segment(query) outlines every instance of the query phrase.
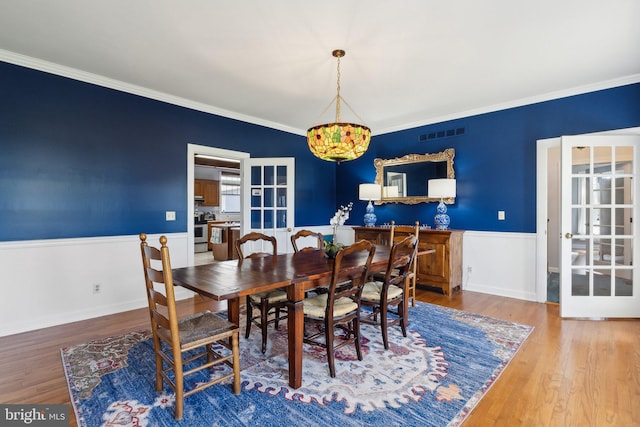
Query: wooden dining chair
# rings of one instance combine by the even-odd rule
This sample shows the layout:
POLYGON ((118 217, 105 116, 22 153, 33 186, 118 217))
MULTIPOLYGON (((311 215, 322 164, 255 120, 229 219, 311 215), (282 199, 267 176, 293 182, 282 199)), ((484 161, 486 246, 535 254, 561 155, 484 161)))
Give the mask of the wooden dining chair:
POLYGON ((295 253, 302 251, 321 249, 323 249, 324 245, 324 237, 321 233, 308 230, 299 230, 298 232, 291 236, 291 240, 293 248, 295 253), (314 237, 317 243, 316 246, 311 246, 299 247, 297 242, 301 239, 309 240, 308 237, 314 237))
POLYGON ((160 249, 147 245, 145 232, 139 235, 153 339, 155 357, 156 391, 162 391, 165 382, 175 391, 175 419, 180 420, 183 416, 185 397, 221 382, 233 379, 233 390, 236 395, 240 392, 239 327, 209 311, 200 312, 181 318, 177 314, 169 250, 166 236, 160 236, 160 249), (189 390, 185 390, 185 377, 207 368, 212 371, 204 382, 199 382, 189 390), (221 352, 220 344, 231 351, 221 352), (229 365, 227 369, 218 369, 221 364, 229 365))
MULTIPOLYGON (((396 226, 394 220, 391 223, 389 246, 396 242, 401 240, 409 234, 414 234, 418 241, 419 246, 419 232, 420 230, 419 221, 415 221, 415 226, 401 225, 396 226)), ((415 297, 417 277, 417 265, 418 261, 416 256, 416 258, 410 268, 413 272, 409 292, 409 296, 412 306, 415 306, 415 297)))
MULTIPOLYGON (((249 339, 252 323, 260 328, 262 335, 261 353, 266 353, 268 330, 268 326, 271 322, 277 330, 280 321, 287 319, 287 296, 286 291, 282 289, 272 291, 256 293, 246 297, 246 310, 247 308, 245 338, 249 339), (254 307, 258 310, 258 314, 254 317, 253 312, 254 307)), ((236 250, 238 254, 238 262, 243 262, 243 259, 271 256, 277 256, 277 241, 275 237, 256 232, 251 232, 236 240, 236 250), (245 256, 243 250, 243 245, 250 242, 255 246, 260 246, 260 250, 252 252, 245 256), (273 249, 269 252, 265 252, 265 247, 273 249)))
POLYGON ((334 358, 334 353, 336 349, 353 342, 355 346, 358 360, 363 360, 360 345, 360 296, 376 247, 369 241, 362 240, 338 251, 333 264, 331 280, 328 292, 312 297, 303 299, 303 308, 305 323, 305 330, 307 325, 313 325, 318 329, 304 337, 304 342, 320 346, 326 348, 330 375, 332 377, 336 377, 334 358), (366 260, 355 268, 341 269, 344 258, 358 254, 367 254, 366 260), (345 339, 336 346, 334 333, 337 328, 346 332, 345 339), (344 286, 345 282, 350 282, 350 286, 344 286))
POLYGON ((388 337, 388 326, 399 324, 403 334, 406 338, 406 329, 408 316, 405 312, 405 303, 404 299, 408 297, 409 283, 414 273, 411 269, 415 258, 418 246, 417 238, 413 235, 409 235, 392 245, 386 270, 383 280, 377 280, 366 283, 363 288, 361 298, 361 306, 370 306, 372 310, 370 314, 362 318, 362 322, 380 325, 385 350, 389 348, 388 337), (393 319, 389 321, 389 315, 394 315, 393 319), (381 319, 378 323, 378 314, 381 319))

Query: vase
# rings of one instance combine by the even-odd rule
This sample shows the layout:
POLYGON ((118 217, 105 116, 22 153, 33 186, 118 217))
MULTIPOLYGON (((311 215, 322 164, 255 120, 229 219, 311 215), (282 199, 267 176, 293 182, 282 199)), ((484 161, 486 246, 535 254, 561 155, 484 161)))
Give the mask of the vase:
POLYGON ((331 259, 335 259, 337 252, 344 246, 341 244, 329 243, 325 246, 324 251, 324 253, 327 258, 331 259))
POLYGON ((441 230, 446 230, 450 223, 450 218, 447 213, 447 209, 445 204, 444 205, 442 199, 436 209, 437 213, 434 218, 435 226, 436 224, 436 229, 441 230))

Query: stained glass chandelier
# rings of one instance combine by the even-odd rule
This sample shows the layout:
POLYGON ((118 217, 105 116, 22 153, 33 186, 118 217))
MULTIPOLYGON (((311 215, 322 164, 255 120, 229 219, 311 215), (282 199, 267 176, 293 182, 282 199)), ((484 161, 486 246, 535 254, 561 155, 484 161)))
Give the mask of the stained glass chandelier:
POLYGON ((308 129, 307 133, 308 141, 308 145, 312 153, 317 157, 324 160, 338 162, 352 160, 356 159, 366 152, 370 142, 371 132, 367 126, 353 123, 346 123, 341 121, 341 101, 344 101, 347 106, 360 121, 363 121, 340 95, 340 58, 346 55, 344 50, 333 50, 332 55, 337 58, 337 94, 334 99, 336 103, 336 118, 335 122, 318 125, 308 129))

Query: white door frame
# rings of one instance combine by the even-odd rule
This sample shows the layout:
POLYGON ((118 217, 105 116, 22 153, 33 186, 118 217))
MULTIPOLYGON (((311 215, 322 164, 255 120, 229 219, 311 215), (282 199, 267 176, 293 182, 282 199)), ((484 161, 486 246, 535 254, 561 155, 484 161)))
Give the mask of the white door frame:
MULTIPOLYGON (((548 150, 553 147, 560 147, 561 141, 560 137, 543 139, 537 141, 536 193, 536 227, 537 249, 536 274, 536 300, 543 303, 547 301, 547 247, 548 241, 547 230, 548 204, 547 200, 548 194, 548 150)), ((584 135, 640 135, 640 127, 629 128, 586 134, 584 135)), ((553 238, 560 236, 551 236, 553 238)))
POLYGON ((187 265, 190 266, 194 265, 194 190, 195 168, 195 155, 198 154, 226 158, 240 161, 241 165, 240 173, 242 177, 242 160, 250 157, 250 153, 199 145, 188 143, 187 146, 187 234, 187 265))

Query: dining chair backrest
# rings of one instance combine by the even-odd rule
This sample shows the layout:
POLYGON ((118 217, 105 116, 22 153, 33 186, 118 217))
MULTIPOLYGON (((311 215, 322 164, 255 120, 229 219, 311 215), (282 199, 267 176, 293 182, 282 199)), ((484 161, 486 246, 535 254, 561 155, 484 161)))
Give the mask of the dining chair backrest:
POLYGON ((159 328, 163 328, 169 332, 171 336, 171 345, 179 347, 179 336, 176 332, 178 329, 178 318, 177 314, 169 251, 166 236, 160 236, 161 249, 149 246, 146 241, 146 235, 141 234, 141 248, 146 288, 152 328, 155 341, 155 333, 159 328), (154 283, 165 285, 158 287, 154 286, 154 283))
POLYGON ((255 258, 269 256, 277 254, 277 241, 275 237, 266 235, 258 232, 250 232, 236 240, 236 250, 240 261, 245 258, 255 258), (246 242, 253 242, 255 247, 259 245, 260 249, 252 252, 245 256, 242 247, 246 242), (271 245, 271 252, 267 252, 268 248, 271 245))
POLYGON ((371 262, 375 253, 376 248, 374 244, 366 240, 360 240, 360 241, 341 249, 337 252, 332 270, 332 276, 328 291, 329 296, 327 301, 326 314, 327 318, 333 317, 334 302, 340 298, 347 297, 352 299, 359 304, 360 294, 363 287, 366 281, 371 262), (343 268, 343 263, 347 257, 353 256, 366 254, 366 259, 358 265, 351 268, 343 268), (353 282, 352 286, 343 286, 349 281, 353 282))
MULTIPOLYGON (((392 245, 386 270, 384 280, 385 286, 396 285, 399 287, 403 287, 401 284, 412 271, 412 266, 415 260, 418 248, 418 239, 413 234, 402 236, 402 240, 398 240, 392 245)), ((386 301, 386 295, 380 299, 386 301)))
POLYGON ((396 242, 402 240, 408 234, 413 234, 417 238, 419 238, 419 232, 420 228, 419 225, 419 221, 415 221, 415 226, 403 225, 395 225, 395 221, 391 221, 390 236, 388 244, 390 247, 396 242))
POLYGON ((321 233, 308 230, 299 230, 298 232, 291 236, 291 240, 294 252, 306 251, 310 250, 323 249, 324 245, 324 237, 321 233), (316 242, 316 246, 309 246, 299 247, 298 244, 301 241, 306 241, 307 243, 311 243, 311 238, 315 238, 316 242))

